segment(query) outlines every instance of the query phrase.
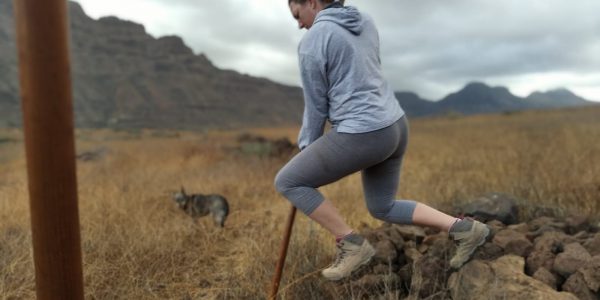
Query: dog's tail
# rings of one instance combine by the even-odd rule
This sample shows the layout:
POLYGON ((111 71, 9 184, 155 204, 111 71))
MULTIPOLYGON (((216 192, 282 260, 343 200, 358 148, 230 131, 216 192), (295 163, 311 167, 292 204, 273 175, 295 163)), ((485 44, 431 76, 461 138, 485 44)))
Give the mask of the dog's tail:
POLYGON ((220 227, 224 227, 224 223, 228 216, 230 211, 229 205, 227 201, 223 196, 217 195, 211 195, 207 197, 211 200, 210 208, 215 221, 220 227))

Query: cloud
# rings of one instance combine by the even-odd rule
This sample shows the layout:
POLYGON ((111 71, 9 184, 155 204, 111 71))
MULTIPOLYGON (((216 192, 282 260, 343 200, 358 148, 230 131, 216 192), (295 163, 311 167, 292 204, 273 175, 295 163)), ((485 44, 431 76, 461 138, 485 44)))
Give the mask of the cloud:
MULTIPOLYGON (((375 15, 380 28, 384 62, 392 65, 385 67, 394 87, 402 86, 410 89, 415 86, 434 99, 448 92, 443 86, 460 88, 465 81, 476 80, 508 85, 516 78, 528 77, 533 78, 541 74, 549 74, 553 84, 562 85, 564 79, 573 77, 564 74, 592 74, 600 71, 600 62, 597 55, 600 27, 600 22, 592 12, 600 9, 600 1, 580 1, 575 6, 572 2, 555 0, 545 1, 502 1, 470 0, 441 2, 424 0, 420 1, 384 1, 367 5, 363 9, 375 15), (429 87, 435 89, 428 94, 429 87)), ((527 93, 539 87, 532 85, 530 89, 520 87, 519 91, 527 93)), ((596 97, 600 99, 600 90, 596 90, 596 97)), ((568 80, 574 88, 578 83, 568 80)))
MULTIPOLYGON (((379 29, 384 72, 394 89, 415 91, 426 98, 436 100, 460 88, 468 81, 476 80, 495 85, 504 85, 523 96, 537 89, 548 89, 565 86, 585 97, 600 100, 600 21, 596 12, 600 11, 600 0, 579 0, 575 2, 567 0, 456 0, 450 1, 428 0, 347 0, 346 4, 356 6, 373 17, 379 29)), ((217 66, 289 84, 299 85, 296 48, 303 34, 297 27, 288 10, 286 0, 230 0, 208 1, 184 0, 129 0, 127 5, 117 0, 81 0, 84 9, 97 17, 100 11, 143 23, 152 35, 179 34, 195 52, 206 54, 217 66)))

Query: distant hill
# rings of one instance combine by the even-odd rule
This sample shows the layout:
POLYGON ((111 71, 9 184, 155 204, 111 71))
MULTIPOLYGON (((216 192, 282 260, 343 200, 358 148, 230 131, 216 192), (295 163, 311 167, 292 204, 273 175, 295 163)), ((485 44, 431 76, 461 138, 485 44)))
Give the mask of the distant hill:
MULTIPOLYGON (((264 78, 258 78, 215 67, 204 54, 194 54, 179 36, 168 36, 155 38, 147 34, 143 25, 113 17, 105 17, 95 20, 86 15, 81 6, 74 2, 69 2, 73 91, 76 126, 87 128, 183 128, 187 129, 290 125, 300 123, 303 106, 301 88, 279 84, 264 78)), ((525 99, 514 96, 504 87, 490 87, 482 83, 469 83, 462 90, 451 94, 436 102, 425 100, 411 92, 397 92, 396 96, 409 116, 418 117, 454 112, 464 114, 490 113, 535 108, 551 108, 592 103, 564 89, 533 93, 525 99)), ((0 0, 0 127, 21 126, 21 117, 12 0, 0 0)))
POLYGON ((589 101, 583 98, 576 95, 570 91, 564 88, 559 88, 561 89, 556 89, 545 92, 533 92, 525 99, 535 106, 542 107, 564 107, 571 106, 588 105, 589 101))
POLYGON ((451 94, 440 100, 437 104, 442 111, 457 111, 465 114, 488 113, 509 110, 518 110, 531 107, 519 97, 512 95, 508 89, 504 87, 490 87, 482 83, 468 83, 464 88, 457 92, 451 94))
POLYGON ((566 89, 559 89, 546 92, 535 92, 525 98, 522 98, 514 95, 505 87, 492 87, 480 82, 473 82, 468 84, 459 91, 450 94, 438 101, 433 101, 425 100, 413 93, 407 92, 395 93, 398 100, 409 116, 414 116, 418 117, 444 114, 449 113, 458 113, 468 115, 486 113, 494 113, 516 111, 528 109, 536 109, 555 108, 573 106, 596 105, 597 103, 589 101, 578 96, 566 89))
MULTIPOLYGON (((281 124, 300 124, 303 104, 301 88, 276 83, 267 79, 248 76, 232 71, 218 69, 203 54, 197 55, 177 36, 155 38, 146 33, 142 25, 112 17, 106 17, 95 20, 86 15, 79 4, 69 1, 72 71, 76 125, 80 127, 127 127, 196 128, 219 127, 266 126, 281 124)), ((18 92, 17 61, 16 57, 12 0, 0 0, 0 82, 0 126, 20 125, 21 121, 18 92)))
POLYGON ((421 98, 416 94, 412 92, 396 92, 395 95, 399 102, 402 107, 407 114, 412 117, 418 117, 436 114, 438 111, 437 103, 432 101, 426 100, 421 98))

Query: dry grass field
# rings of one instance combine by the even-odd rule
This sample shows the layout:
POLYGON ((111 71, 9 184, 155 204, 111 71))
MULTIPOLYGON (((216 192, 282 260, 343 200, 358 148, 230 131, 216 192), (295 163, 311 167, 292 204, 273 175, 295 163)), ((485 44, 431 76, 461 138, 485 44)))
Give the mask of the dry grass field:
MULTIPOLYGON (((88 161, 78 160, 78 181, 86 299, 264 299, 269 290, 289 203, 275 192, 272 179, 287 158, 264 157, 258 152, 236 150, 236 138, 242 131, 216 132, 79 130, 77 134, 77 153, 96 152, 100 157, 88 161), (208 217, 195 223, 174 205, 170 195, 181 186, 192 192, 224 194, 230 202, 231 213, 224 229, 217 228, 208 217)), ((543 212, 557 215, 586 214, 600 222, 600 107, 535 112, 525 112, 495 115, 412 120, 409 148, 404 164, 398 198, 418 200, 452 213, 454 205, 489 192, 509 193, 520 199, 522 219, 543 212)), ((21 130, 0 130, 0 299, 33 299, 35 294, 25 166, 21 130)), ((320 278, 318 271, 329 263, 334 251, 333 239, 306 217, 298 214, 280 290, 280 299, 328 299, 329 283, 320 278)), ((382 223, 370 217, 363 202, 359 177, 355 174, 321 190, 337 204, 352 226, 378 226, 382 223)), ((271 138, 286 137, 295 140, 297 128, 274 128, 245 130, 271 138)))

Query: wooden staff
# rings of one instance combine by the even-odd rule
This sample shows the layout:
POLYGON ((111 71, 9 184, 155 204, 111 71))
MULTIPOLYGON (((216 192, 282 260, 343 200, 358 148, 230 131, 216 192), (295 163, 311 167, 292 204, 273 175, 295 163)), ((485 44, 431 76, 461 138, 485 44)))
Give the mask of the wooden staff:
POLYGON ((67 0, 14 0, 14 4, 19 60, 20 84, 27 165, 34 262, 37 299, 83 299, 82 262, 80 240, 75 161, 74 130, 68 45, 67 0))
POLYGON ((288 217, 284 233, 284 237, 280 246, 280 251, 279 258, 277 263, 274 278, 273 276, 272 286, 269 298, 271 300, 275 300, 277 296, 278 290, 283 269, 285 262, 288 247, 292 231, 292 229, 296 213, 296 208, 292 204, 288 217))

